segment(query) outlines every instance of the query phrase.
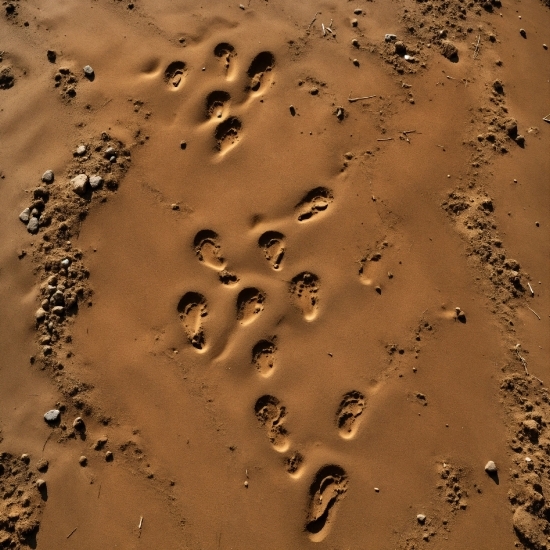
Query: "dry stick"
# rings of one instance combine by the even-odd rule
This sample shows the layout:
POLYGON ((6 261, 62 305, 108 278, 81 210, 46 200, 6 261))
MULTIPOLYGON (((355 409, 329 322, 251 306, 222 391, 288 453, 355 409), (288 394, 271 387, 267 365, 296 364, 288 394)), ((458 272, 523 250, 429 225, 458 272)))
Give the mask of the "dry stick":
POLYGON ((327 35, 326 34, 325 27, 323 23, 322 22, 322 26, 323 36, 327 35))
POLYGON ((534 313, 539 320, 541 320, 541 318, 533 309, 528 306, 527 307, 528 309, 534 313))
POLYGON ((542 120, 550 123, 550 114, 548 115, 546 115, 542 120))
POLYGON ((77 527, 76 527, 71 531, 72 532, 68 534, 66 538, 69 539, 74 533, 77 529, 77 527))
POLYGON ((370 99, 378 96, 375 95, 367 96, 353 98, 349 97, 351 96, 351 91, 348 97, 348 101, 351 103, 362 100, 370 99))
POLYGON ((320 12, 316 12, 316 13, 313 18, 308 27, 308 29, 309 31, 311 27, 316 20, 317 16, 321 13, 320 12))
POLYGON ((527 363, 524 357, 523 358, 519 352, 520 345, 519 343, 515 346, 515 350, 517 355, 524 367, 525 372, 528 376, 532 376, 542 384, 544 383, 541 379, 534 375, 530 375, 527 369, 527 363))
POLYGON ((535 293, 534 292, 532 287, 531 286, 530 282, 526 283, 528 284, 530 291, 532 295, 533 297, 535 293))
POLYGON ((412 130, 408 131, 402 131, 403 134, 406 135, 410 133, 414 133, 417 131, 415 130, 412 130))
POLYGON ((383 139, 377 139, 377 141, 389 141, 394 139, 392 138, 387 138, 383 139))
POLYGON ((52 435, 54 433, 52 432, 51 431, 47 438, 43 446, 43 452, 45 448, 47 443, 52 435))
POLYGON ((139 522, 138 529, 140 529, 141 531, 143 520, 143 516, 140 516, 140 520, 139 522))
POLYGON ((479 49, 480 41, 480 35, 478 35, 478 38, 474 53, 473 59, 476 59, 479 49))

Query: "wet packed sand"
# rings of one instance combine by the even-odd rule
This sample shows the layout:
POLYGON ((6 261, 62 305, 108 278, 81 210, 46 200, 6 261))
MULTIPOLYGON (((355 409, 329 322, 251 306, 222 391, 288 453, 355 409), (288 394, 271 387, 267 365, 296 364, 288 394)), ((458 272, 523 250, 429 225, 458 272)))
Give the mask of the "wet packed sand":
POLYGON ((252 549, 329 548, 550 548, 549 328, 550 315, 549 176, 549 76, 550 12, 544 2, 284 2, 252 0, 247 4, 137 1, 35 2, 5 2, 1 18, 0 109, 0 307, 0 547, 252 549), (46 422, 43 415, 52 409, 57 420, 46 422), (484 471, 493 460, 497 473, 484 471))

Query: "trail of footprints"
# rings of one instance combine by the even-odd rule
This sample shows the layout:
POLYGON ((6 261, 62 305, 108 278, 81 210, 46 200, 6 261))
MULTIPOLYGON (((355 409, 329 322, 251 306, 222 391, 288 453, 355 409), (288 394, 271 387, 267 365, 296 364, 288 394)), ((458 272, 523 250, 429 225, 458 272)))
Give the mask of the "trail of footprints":
MULTIPOLYGON (((348 486, 348 477, 344 469, 337 465, 325 465, 316 472, 309 489, 307 518, 303 527, 313 542, 326 538, 338 504, 345 494, 348 486)), ((291 436, 284 424, 288 413, 285 405, 274 395, 266 394, 258 398, 254 406, 254 413, 260 426, 274 450, 283 454, 284 467, 291 477, 300 477, 305 458, 298 450, 291 450, 291 436)), ((231 94, 224 90, 214 90, 205 97, 204 116, 206 121, 216 121, 214 136, 217 150, 222 151, 239 139, 242 123, 239 118, 231 114, 231 94)), ((183 331, 190 345, 200 354, 209 350, 209 338, 205 326, 209 312, 207 298, 199 292, 189 291, 180 300, 177 309, 183 331)), ((229 287, 238 285, 240 277, 228 270, 219 235, 211 229, 203 229, 195 235, 192 246, 198 261, 207 268, 216 272, 221 283, 229 287)), ((293 277, 288 284, 289 303, 310 323, 318 317, 321 283, 319 277, 312 272, 304 271, 293 277)), ((352 439, 356 433, 367 401, 361 392, 354 390, 342 396, 335 413, 334 426, 342 439, 352 439)), ((268 305, 268 295, 256 286, 239 289, 235 301, 235 320, 238 326, 247 326, 256 321, 268 305)), ((310 190, 296 203, 294 217, 299 224, 308 223, 327 211, 334 199, 331 189, 321 186, 310 190)), ((251 347, 251 365, 260 377, 269 378, 277 368, 277 336, 260 340, 251 347)), ((287 246, 285 235, 278 231, 266 231, 258 239, 258 248, 270 269, 277 273, 282 270, 287 246)), ((256 93, 266 86, 275 63, 274 56, 269 52, 261 52, 252 61, 246 74, 247 78, 245 89, 249 94, 256 93)), ((175 60, 167 68, 163 77, 169 89, 177 91, 186 75, 186 63, 175 60)), ((234 70, 233 61, 237 54, 234 47, 227 43, 220 43, 214 49, 214 55, 222 62, 226 77, 234 70)))
MULTIPOLYGON (((214 90, 205 97, 205 109, 204 113, 206 121, 216 121, 217 124, 213 132, 216 151, 223 152, 239 141, 242 128, 242 121, 236 116, 230 114, 231 94, 224 90, 214 90)), ((275 65, 275 57, 270 51, 264 51, 257 54, 251 62, 248 69, 243 77, 246 81, 244 85, 244 90, 249 95, 259 93, 271 82, 270 75, 275 65)), ((164 72, 163 79, 168 90, 174 92, 182 86, 187 75, 187 64, 180 60, 169 63, 164 72)), ((237 54, 235 49, 230 43, 220 43, 213 49, 213 55, 218 58, 222 65, 227 79, 233 71, 233 61, 237 54)))

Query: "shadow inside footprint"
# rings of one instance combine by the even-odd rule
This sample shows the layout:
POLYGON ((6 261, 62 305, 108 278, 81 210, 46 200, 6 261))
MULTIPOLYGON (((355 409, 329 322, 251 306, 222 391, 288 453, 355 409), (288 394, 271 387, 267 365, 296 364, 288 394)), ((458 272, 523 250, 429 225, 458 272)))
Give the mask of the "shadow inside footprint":
POLYGON ((214 91, 209 93, 206 99, 205 115, 207 119, 216 118, 222 118, 224 111, 224 106, 231 98, 230 93, 223 91, 214 91))
POLYGON ((280 402, 276 397, 269 395, 264 395, 258 399, 254 407, 256 416, 261 426, 265 428, 269 439, 273 446, 282 451, 286 450, 288 433, 282 424, 286 415, 286 408, 280 404, 280 402))
POLYGON ((275 270, 279 269, 285 253, 285 238, 282 233, 274 231, 266 231, 259 239, 258 244, 263 249, 266 259, 275 270))
POLYGON ((321 212, 325 212, 334 199, 332 192, 330 189, 323 187, 318 187, 308 192, 296 206, 296 209, 298 221, 302 222, 310 219, 321 212))
POLYGON ((255 344, 252 350, 252 362, 256 367, 262 376, 267 377, 273 373, 275 354, 277 348, 274 342, 269 340, 261 340, 255 344))
POLYGON ((202 319, 207 316, 207 302, 205 298, 202 294, 195 292, 187 292, 180 300, 177 307, 185 333, 190 343, 198 350, 203 350, 206 345, 204 331, 202 325, 202 319))
POLYGON ((230 59, 236 55, 235 48, 231 44, 227 43, 220 43, 215 46, 214 51, 214 55, 219 58, 223 59, 225 62, 225 66, 226 72, 230 67, 230 59))
POLYGON ((219 271, 224 269, 225 265, 225 261, 221 254, 221 248, 219 242, 219 235, 212 230, 206 229, 198 232, 195 237, 193 243, 194 250, 199 260, 209 267, 219 271))
POLYGON ((215 130, 216 150, 221 151, 228 146, 236 143, 239 137, 239 133, 242 128, 242 123, 237 117, 233 116, 219 123, 215 130))
POLYGON ((297 307, 301 310, 303 315, 306 320, 311 321, 317 316, 318 308, 318 303, 319 279, 315 274, 308 272, 302 272, 294 277, 290 283, 290 294, 293 301, 297 307))
POLYGON ((295 476, 300 469, 304 461, 304 456, 300 452, 296 451, 291 454, 291 455, 286 457, 284 460, 285 469, 290 475, 295 476))
POLYGON ((174 61, 168 65, 165 71, 164 77, 164 81, 171 87, 177 88, 180 84, 186 69, 186 64, 181 61, 174 61))
POLYGON ((365 397, 360 391, 350 391, 343 396, 336 415, 336 420, 340 436, 346 439, 351 438, 356 432, 359 423, 358 421, 365 408, 365 397))
POLYGON ((348 479, 346 472, 340 466, 334 465, 328 465, 321 468, 316 475, 311 485, 309 492, 310 498, 308 515, 305 527, 306 531, 309 532, 311 540, 317 542, 321 541, 327 536, 330 524, 334 518, 335 506, 345 493, 347 489, 348 479))
POLYGON ((265 73, 271 71, 275 63, 275 58, 273 54, 267 50, 258 54, 252 61, 247 73, 251 80, 248 86, 248 90, 259 91, 265 73))
POLYGON ((252 323, 263 310, 266 297, 265 292, 253 287, 242 289, 237 298, 237 319, 244 325, 252 323))

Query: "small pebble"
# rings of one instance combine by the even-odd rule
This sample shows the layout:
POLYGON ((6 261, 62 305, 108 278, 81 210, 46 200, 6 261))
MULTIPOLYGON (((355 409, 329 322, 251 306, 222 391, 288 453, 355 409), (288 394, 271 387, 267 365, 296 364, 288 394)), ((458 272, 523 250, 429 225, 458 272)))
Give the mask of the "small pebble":
POLYGON ((38 232, 39 226, 39 222, 38 218, 33 216, 29 220, 28 224, 27 225, 27 231, 32 234, 36 234, 38 232))
POLYGON ((90 65, 86 65, 83 69, 84 73, 86 77, 91 77, 94 75, 94 71, 92 67, 90 65))
POLYGON ((247 489, 249 485, 249 482, 246 480, 244 481, 244 485, 247 489))
POLYGON ((351 22, 352 27, 357 27, 358 25, 358 20, 356 19, 352 19, 351 22))
POLYGON ((29 222, 30 216, 30 209, 28 208, 26 208, 20 213, 19 218, 22 222, 26 224, 29 222))
POLYGON ((361 15, 362 13, 362 9, 357 8, 357 9, 354 10, 354 14, 357 15, 361 15))
POLYGON ((185 150, 187 146, 187 145, 186 141, 181 141, 180 144, 180 148, 183 150, 185 150))
POLYGON ((496 474, 498 470, 497 471, 497 467, 494 461, 488 461, 484 468, 486 472, 490 475, 492 474, 496 474))
POLYGON ((352 42, 351 42, 354 47, 359 47, 359 43, 357 39, 353 39, 352 42))
POLYGON ((389 42, 397 40, 397 36, 394 34, 385 34, 385 36, 384 38, 386 42, 389 42))
POLYGON ((50 63, 55 63, 57 55, 55 51, 51 50, 48 50, 47 53, 47 58, 50 63))
POLYGON ((525 460, 525 462, 530 463, 532 463, 532 459, 530 457, 526 457, 525 460))
POLYGON ((86 152, 86 146, 82 144, 78 146, 75 152, 77 156, 83 156, 86 152))
POLYGON ((27 464, 30 462, 30 457, 29 455, 25 453, 26 454, 22 454, 20 458, 21 460, 22 461, 27 464))
POLYGON ((92 189, 96 189, 100 187, 103 183, 103 179, 102 177, 98 175, 94 175, 89 178, 89 182, 90 186, 92 189))
POLYGON ((377 487, 375 487, 374 490, 377 494, 378 493, 380 492, 380 489, 377 487))
POLYGON ((417 517, 417 519, 420 524, 424 524, 424 523, 426 520, 426 516, 423 514, 418 514, 417 517))
POLYGON ((42 181, 49 184, 50 182, 51 184, 54 180, 54 173, 52 170, 48 170, 44 172, 42 176, 42 181))
POLYGON ((111 146, 106 149, 104 153, 105 158, 106 158, 110 159, 112 156, 116 156, 117 152, 115 148, 111 146))
POLYGON ((107 451, 105 454, 105 460, 109 462, 113 460, 113 453, 111 451, 107 451))
POLYGON ((243 4, 239 4, 239 8, 242 10, 245 10, 245 6, 243 4))
POLYGON ((520 29, 519 31, 521 36, 525 38, 526 38, 526 31, 524 29, 520 29))
POLYGON ((77 417, 73 422, 73 428, 77 430, 82 430, 84 427, 84 422, 81 417, 77 417))
POLYGON ((358 59, 353 59, 353 63, 355 66, 359 66, 360 64, 358 59))
POLYGON ((545 44, 542 45, 545 50, 549 49, 547 48, 549 47, 545 44))
POLYGON ((35 317, 37 321, 41 321, 45 318, 46 314, 46 312, 41 306, 35 313, 35 317))
POLYGON ((71 263, 69 258, 64 258, 66 259, 61 260, 60 265, 62 267, 68 267, 70 264, 71 263))
POLYGON ((87 457, 83 455, 79 459, 79 464, 83 467, 85 467, 87 464, 87 457))
POLYGON ((56 409, 52 409, 45 413, 44 416, 45 421, 49 423, 54 422, 58 420, 60 415, 60 411, 56 409))
POLYGON ((540 224, 537 220, 535 223, 536 227, 539 227, 540 225, 540 224))
POLYGON ((46 488, 46 481, 42 479, 38 479, 36 482, 36 487, 37 485, 38 490, 42 491, 43 490, 46 488))
POLYGON ((49 462, 48 461, 44 459, 40 459, 37 463, 36 465, 36 469, 41 472, 45 472, 47 471, 49 466, 49 462))
POLYGON ((172 210, 176 211, 179 210, 179 205, 175 203, 171 205, 172 210))
POLYGON ((290 104, 289 109, 291 116, 295 116, 296 114, 296 110, 294 106, 290 104))

